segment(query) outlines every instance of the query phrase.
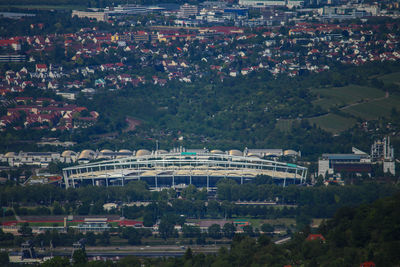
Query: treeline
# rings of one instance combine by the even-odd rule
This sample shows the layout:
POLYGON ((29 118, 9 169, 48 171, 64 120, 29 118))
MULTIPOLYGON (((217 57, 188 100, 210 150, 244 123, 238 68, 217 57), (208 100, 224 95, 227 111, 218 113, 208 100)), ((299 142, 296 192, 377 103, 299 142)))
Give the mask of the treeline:
MULTIPOLYGON (((293 186, 283 187, 268 183, 269 179, 264 177, 259 177, 256 184, 251 183, 240 185, 231 180, 222 180, 217 187, 217 200, 207 200, 208 194, 204 189, 200 190, 191 184, 179 194, 172 189, 155 192, 149 190, 146 183, 139 181, 130 182, 124 187, 87 187, 63 189, 47 185, 38 185, 26 187, 14 186, 6 186, 0 187, 0 204, 5 207, 13 205, 15 212, 19 215, 59 215, 74 214, 79 215, 122 214, 129 219, 143 218, 145 226, 152 226, 158 219, 166 217, 175 218, 178 214, 188 218, 224 218, 247 217, 264 219, 287 218, 295 218, 304 224, 312 218, 321 218, 332 217, 336 210, 344 206, 353 206, 372 202, 379 198, 392 195, 398 191, 398 187, 393 185, 374 182, 366 182, 357 186, 327 186, 313 187, 293 186), (125 206, 109 211, 103 209, 104 204, 110 202, 131 202, 133 201, 147 201, 151 204, 140 206, 125 206), (283 207, 279 208, 272 206, 257 206, 235 205, 235 201, 275 201, 283 207)), ((13 216, 13 210, 7 209, 6 216, 13 216)))
POLYGON ((231 180, 223 180, 218 184, 217 193, 218 199, 229 201, 276 201, 283 204, 297 204, 300 208, 299 213, 315 217, 331 217, 338 208, 343 206, 350 205, 355 206, 364 203, 370 203, 379 198, 391 195, 398 191, 398 187, 387 184, 382 184, 374 182, 364 182, 362 185, 336 186, 305 187, 292 185, 284 188, 273 184, 259 184, 249 183, 240 185, 231 180))
POLYGON ((5 247, 20 246, 25 240, 32 240, 36 247, 40 248, 52 246, 53 247, 68 246, 72 247, 73 243, 84 238, 87 246, 106 246, 111 244, 110 241, 111 236, 116 236, 127 241, 131 245, 137 245, 141 243, 142 238, 144 238, 152 236, 152 230, 145 228, 141 228, 137 229, 132 227, 125 227, 111 228, 110 231, 105 231, 101 233, 96 233, 92 232, 82 233, 71 228, 70 227, 66 233, 55 230, 51 231, 48 230, 43 233, 36 234, 32 234, 32 229, 27 222, 18 229, 19 235, 15 235, 8 233, 4 233, 2 229, 0 229, 0 246, 5 247))
MULTIPOLYGON (((0 25, 7 25, 7 27, 0 27, 0 33, 2 37, 39 35, 42 36, 48 34, 61 34, 78 32, 82 28, 91 27, 95 27, 101 30, 112 30, 112 26, 107 23, 94 21, 87 18, 80 18, 72 17, 70 12, 62 11, 49 11, 43 10, 35 12, 36 16, 29 17, 19 20, 0 17, 0 25), (38 24, 42 24, 41 28, 38 24)), ((60 37, 54 39, 55 48, 49 51, 48 56, 34 54, 37 61, 41 61, 43 63, 65 63, 70 60, 65 57, 64 39, 60 37)), ((31 48, 26 44, 22 42, 21 49, 21 54, 26 52, 31 48)), ((7 63, 0 65, 7 66, 9 70, 15 65, 22 65, 20 64, 7 63)), ((6 11, 23 12, 25 11, 11 9, 6 11)), ((2 0, 0 0, 0 8, 2 4, 2 0)), ((28 62, 24 65, 30 65, 28 62)), ((10 4, 8 0, 6 4, 10 4)), ((30 14, 33 11, 29 10, 30 14)))
POLYGON ((13 203, 41 205, 52 205, 54 201, 61 202, 74 202, 79 201, 84 203, 89 202, 90 203, 100 201, 103 203, 110 201, 127 201, 150 200, 153 193, 148 190, 147 184, 143 182, 130 182, 127 186, 121 187, 86 187, 65 189, 49 185, 37 185, 24 187, 20 186, 0 186, 0 202, 2 206, 9 206, 13 203))

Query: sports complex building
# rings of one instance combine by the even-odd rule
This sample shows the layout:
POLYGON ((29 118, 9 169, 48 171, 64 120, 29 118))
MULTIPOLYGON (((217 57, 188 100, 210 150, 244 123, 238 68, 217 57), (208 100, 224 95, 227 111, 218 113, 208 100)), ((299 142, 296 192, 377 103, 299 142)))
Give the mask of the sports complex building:
POLYGON ((283 185, 305 183, 307 172, 307 168, 290 163, 279 162, 275 160, 267 160, 256 154, 246 153, 236 150, 232 150, 225 152, 218 150, 213 150, 209 152, 205 150, 194 151, 170 151, 160 150, 151 152, 147 150, 138 150, 134 156, 113 159, 82 164, 62 169, 66 188, 86 185, 121 186, 133 180, 141 180, 147 182, 151 188, 157 190, 168 187, 178 188, 192 184, 198 187, 210 189, 215 188, 218 181, 222 178, 230 178, 241 184, 249 182, 259 175, 267 175, 272 177, 276 183, 283 185))

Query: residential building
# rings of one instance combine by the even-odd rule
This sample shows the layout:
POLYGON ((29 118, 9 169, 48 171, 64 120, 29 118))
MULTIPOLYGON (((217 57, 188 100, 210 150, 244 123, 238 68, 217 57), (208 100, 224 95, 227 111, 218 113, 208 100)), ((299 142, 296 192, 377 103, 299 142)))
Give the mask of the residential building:
POLYGON ((108 13, 104 12, 87 12, 83 11, 73 10, 72 13, 72 17, 76 16, 79 18, 88 18, 95 19, 98 21, 107 21, 108 19, 108 13))
POLYGON ((304 2, 305 1, 299 0, 239 0, 239 5, 244 6, 258 7, 275 6, 286 6, 290 8, 294 7, 298 7, 303 6, 304 2))
POLYGON ((12 54, 9 54, 5 55, 0 55, 0 62, 22 62, 26 61, 26 55, 21 55, 15 54, 17 55, 12 54))
POLYGON ((184 18, 188 18, 188 17, 197 15, 198 11, 198 7, 194 5, 190 5, 186 3, 185 4, 181 6, 179 11, 178 13, 178 17, 184 18))

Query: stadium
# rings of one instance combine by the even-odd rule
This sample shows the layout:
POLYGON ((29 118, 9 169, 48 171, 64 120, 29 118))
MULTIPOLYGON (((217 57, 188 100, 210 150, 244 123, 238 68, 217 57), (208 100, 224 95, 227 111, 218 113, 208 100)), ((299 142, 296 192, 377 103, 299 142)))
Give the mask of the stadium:
POLYGON ((169 187, 175 188, 184 187, 191 184, 201 188, 213 189, 221 178, 229 178, 234 180, 241 184, 251 182, 257 175, 267 175, 272 177, 275 182, 284 186, 291 184, 304 184, 307 173, 307 168, 290 163, 279 162, 274 160, 267 160, 253 154, 249 154, 243 155, 242 151, 235 150, 231 150, 227 152, 223 152, 219 150, 195 152, 168 152, 164 150, 151 152, 147 150, 138 150, 135 156, 114 159, 87 163, 63 169, 63 175, 66 188, 71 187, 78 187, 86 185, 109 186, 123 186, 130 181, 135 180, 139 180, 147 182, 151 188, 156 190, 169 187))

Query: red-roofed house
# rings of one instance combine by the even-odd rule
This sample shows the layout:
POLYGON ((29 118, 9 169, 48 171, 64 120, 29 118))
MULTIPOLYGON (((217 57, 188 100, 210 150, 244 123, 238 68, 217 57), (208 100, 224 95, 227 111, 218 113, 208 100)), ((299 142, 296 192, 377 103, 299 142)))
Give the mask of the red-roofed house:
POLYGON ((78 112, 80 112, 84 110, 88 110, 87 109, 86 107, 76 107, 74 110, 78 112))
POLYGON ((324 242, 327 240, 320 234, 309 234, 307 238, 305 239, 308 241, 319 240, 324 242))
POLYGON ((143 227, 143 222, 139 221, 129 220, 123 220, 119 222, 119 226, 134 227, 143 227))
POLYGON ((15 51, 20 50, 21 50, 21 45, 18 41, 14 40, 0 40, 0 46, 3 47, 8 47, 8 46, 12 47, 15 51))
POLYGON ((360 267, 376 267, 375 263, 371 261, 367 262, 361 263, 360 267))
POLYGON ((47 72, 48 69, 46 64, 36 64, 36 72, 47 72))

